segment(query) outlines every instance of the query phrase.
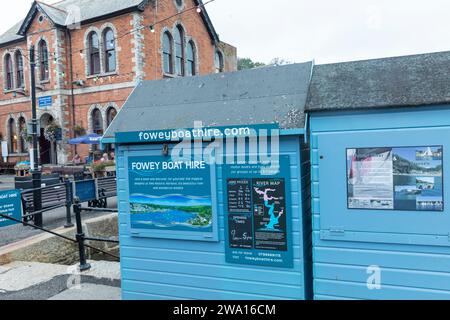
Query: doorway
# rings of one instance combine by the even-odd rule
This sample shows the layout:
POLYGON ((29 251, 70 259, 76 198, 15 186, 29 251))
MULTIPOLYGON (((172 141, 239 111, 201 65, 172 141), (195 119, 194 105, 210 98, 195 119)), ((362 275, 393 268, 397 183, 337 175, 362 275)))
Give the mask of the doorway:
POLYGON ((56 146, 56 142, 51 142, 45 138, 45 128, 54 121, 53 115, 46 113, 41 116, 40 121, 41 126, 40 133, 39 143, 40 163, 41 165, 50 164, 56 164, 57 155, 56 146))

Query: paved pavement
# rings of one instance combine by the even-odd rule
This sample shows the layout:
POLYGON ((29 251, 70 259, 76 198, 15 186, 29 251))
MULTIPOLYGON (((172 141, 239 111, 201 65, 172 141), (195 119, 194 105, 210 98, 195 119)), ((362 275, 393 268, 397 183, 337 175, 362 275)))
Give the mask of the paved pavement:
MULTIPOLYGON (((41 234, 42 232, 31 227, 27 227, 20 224, 0 229, 0 247, 31 237, 41 234)), ((46 212, 43 215, 44 228, 51 230, 64 226, 66 222, 66 209, 64 207, 52 211, 46 212)), ((9 190, 14 189, 14 176, 0 175, 0 190, 9 190)), ((83 212, 82 215, 83 219, 89 219, 110 214, 111 213, 95 212, 83 212)), ((117 208, 117 198, 108 199, 108 208, 117 208)), ((72 223, 76 222, 72 211, 72 223)))
POLYGON ((27 262, 16 262, 0 267, 0 301, 5 300, 121 300, 120 279, 120 263, 100 261, 90 261, 92 266, 91 270, 81 273, 78 270, 77 265, 71 266, 67 266, 27 262))

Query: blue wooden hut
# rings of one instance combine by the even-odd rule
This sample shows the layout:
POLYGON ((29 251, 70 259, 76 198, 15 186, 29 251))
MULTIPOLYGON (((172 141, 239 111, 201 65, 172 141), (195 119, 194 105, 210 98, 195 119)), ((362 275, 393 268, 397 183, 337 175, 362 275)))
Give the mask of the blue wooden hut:
POLYGON ((449 174, 450 162, 450 52, 315 66, 306 109, 310 116, 310 130, 312 190, 314 299, 450 299, 450 202, 449 174))
POLYGON ((264 68, 241 72, 143 82, 139 84, 105 134, 102 143, 114 143, 116 147, 122 281, 123 299, 307 299, 311 297, 311 260, 309 180, 309 147, 304 143, 305 121, 304 111, 313 63, 305 63, 289 66, 264 68), (265 153, 263 145, 266 138, 270 157, 277 157, 273 167, 267 166, 258 156, 265 153), (199 152, 210 159, 228 159, 222 163, 195 158, 199 152), (226 147, 221 155, 211 144, 215 142, 226 147), (234 141, 243 138, 244 144, 233 145, 234 141), (179 143, 188 139, 188 146, 179 143), (255 162, 248 159, 256 156, 255 162), (259 143, 255 150, 254 141, 259 143))

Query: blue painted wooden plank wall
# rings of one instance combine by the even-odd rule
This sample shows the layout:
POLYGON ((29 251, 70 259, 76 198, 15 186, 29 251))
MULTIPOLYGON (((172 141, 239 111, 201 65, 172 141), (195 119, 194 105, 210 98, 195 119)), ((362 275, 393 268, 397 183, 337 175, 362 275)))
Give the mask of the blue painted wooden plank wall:
POLYGON ((218 168, 217 196, 219 207, 220 243, 171 240, 163 240, 131 237, 127 225, 128 214, 127 173, 124 167, 124 159, 126 150, 148 150, 148 155, 161 155, 161 145, 139 146, 118 146, 117 160, 121 261, 123 299, 263 299, 302 299, 311 296, 309 284, 305 284, 305 278, 311 281, 311 259, 305 259, 304 254, 310 252, 310 247, 304 248, 303 242, 309 244, 311 231, 303 231, 311 225, 306 221, 310 215, 301 211, 309 209, 309 150, 301 142, 304 137, 291 136, 282 138, 280 149, 282 154, 290 156, 291 168, 291 194, 294 255, 294 269, 287 269, 230 264, 225 262, 225 230, 222 170, 218 168), (302 199, 306 200, 306 205, 302 204, 302 199), (300 159, 302 154, 306 155, 304 159, 300 159), (300 185, 303 180, 305 185, 300 185))
POLYGON ((406 146, 433 145, 444 145, 444 201, 450 201, 450 106, 437 106, 379 111, 312 113, 311 118, 311 180, 313 224, 313 259, 314 299, 450 299, 450 203, 445 203, 445 211, 440 213, 418 212, 406 212, 348 211, 345 199, 341 199, 346 193, 345 148, 370 147, 387 147, 399 143, 406 146), (341 226, 345 229, 346 223, 367 231, 373 228, 374 232, 360 232, 352 230, 344 230, 346 235, 330 237, 324 228, 328 226, 323 222, 333 215, 338 215, 343 220, 341 226), (381 271, 381 289, 371 289, 367 287, 368 273, 367 266, 379 266, 381 271), (432 230, 440 234, 433 237, 432 230), (380 232, 384 226, 386 232, 380 232), (334 166, 334 173, 329 169, 334 166), (327 159, 330 155, 334 159, 327 159))

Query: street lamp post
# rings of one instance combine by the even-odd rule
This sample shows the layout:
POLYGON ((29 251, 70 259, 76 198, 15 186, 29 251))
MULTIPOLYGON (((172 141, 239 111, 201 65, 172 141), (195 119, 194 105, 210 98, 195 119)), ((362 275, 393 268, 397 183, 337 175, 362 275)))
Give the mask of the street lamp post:
MULTIPOLYGON (((41 180, 41 173, 39 169, 38 142, 37 121, 36 98, 35 68, 36 67, 35 54, 35 50, 34 45, 31 45, 29 53, 30 61, 31 89, 31 96, 32 118, 32 134, 33 154, 32 152, 33 161, 32 174, 33 186, 34 212, 42 210, 42 201, 41 180)), ((34 216, 34 224, 42 228, 43 224, 42 213, 39 213, 34 216)))

